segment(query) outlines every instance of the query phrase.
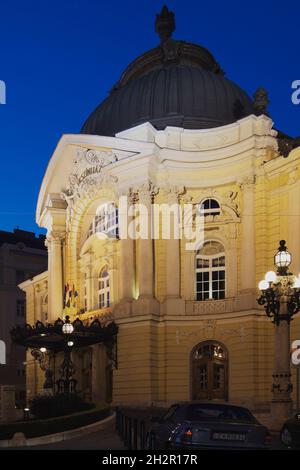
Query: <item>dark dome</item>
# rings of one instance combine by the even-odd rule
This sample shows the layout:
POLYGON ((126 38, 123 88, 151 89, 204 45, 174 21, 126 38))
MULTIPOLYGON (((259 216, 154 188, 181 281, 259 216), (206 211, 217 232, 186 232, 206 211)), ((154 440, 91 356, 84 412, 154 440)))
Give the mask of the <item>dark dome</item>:
MULTIPOLYGON (((81 133, 109 136, 113 136, 117 133, 148 121, 158 129, 163 129, 167 126, 175 126, 187 129, 201 129, 212 128, 232 123, 250 114, 257 114, 253 102, 243 90, 225 77, 218 64, 208 50, 203 47, 181 41, 175 41, 166 34, 166 15, 173 14, 164 8, 161 14, 157 15, 156 28, 162 39, 162 44, 139 57, 127 67, 120 80, 114 87, 110 94, 91 114, 82 128, 81 133)), ((170 27, 169 33, 173 32, 170 27)))

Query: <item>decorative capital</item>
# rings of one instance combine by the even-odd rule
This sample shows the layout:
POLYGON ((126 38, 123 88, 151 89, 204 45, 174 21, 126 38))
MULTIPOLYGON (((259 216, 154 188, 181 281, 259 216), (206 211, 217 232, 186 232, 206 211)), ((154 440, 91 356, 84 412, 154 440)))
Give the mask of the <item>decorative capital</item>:
POLYGON ((65 232, 55 231, 51 231, 47 236, 46 239, 45 244, 48 248, 52 245, 50 244, 60 244, 65 240, 66 234, 65 232))
POLYGON ((249 190, 254 188, 255 180, 255 176, 253 175, 249 175, 243 178, 239 181, 239 185, 242 190, 249 190))
POLYGON ((184 186, 179 187, 175 185, 169 185, 164 188, 164 192, 166 193, 166 196, 168 204, 173 204, 178 203, 181 198, 186 192, 186 190, 184 186))
POLYGON ((158 194, 159 190, 151 181, 148 181, 139 186, 140 187, 131 188, 130 193, 130 195, 133 199, 135 203, 137 200, 142 203, 150 202, 152 203, 154 197, 158 194))

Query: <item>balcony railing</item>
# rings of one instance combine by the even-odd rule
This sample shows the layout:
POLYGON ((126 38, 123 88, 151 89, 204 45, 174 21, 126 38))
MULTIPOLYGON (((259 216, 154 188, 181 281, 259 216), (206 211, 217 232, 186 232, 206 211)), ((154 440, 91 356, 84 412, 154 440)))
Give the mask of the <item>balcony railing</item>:
POLYGON ((220 300, 193 301, 186 301, 186 306, 185 311, 186 315, 213 314, 231 313, 234 312, 252 310, 257 308, 255 301, 255 293, 244 295, 238 295, 235 297, 230 297, 220 300))
POLYGON ((106 320, 113 319, 112 316, 112 307, 107 307, 105 308, 88 311, 83 312, 85 313, 78 314, 79 319, 85 322, 91 323, 93 321, 97 319, 100 320, 106 320))

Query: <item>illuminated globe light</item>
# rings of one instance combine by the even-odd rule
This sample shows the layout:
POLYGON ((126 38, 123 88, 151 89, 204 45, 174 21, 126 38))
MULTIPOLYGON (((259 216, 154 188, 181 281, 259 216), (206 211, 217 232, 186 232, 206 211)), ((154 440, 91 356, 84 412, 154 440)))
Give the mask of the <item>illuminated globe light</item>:
POLYGON ((265 276, 265 280, 270 283, 271 282, 275 282, 277 278, 277 276, 275 272, 273 271, 268 271, 265 276))
POLYGON ((69 318, 67 316, 66 321, 62 327, 62 332, 65 334, 72 334, 74 330, 74 329, 73 325, 69 322, 69 318))
POLYGON ((70 347, 72 347, 74 344, 74 342, 72 341, 68 341, 67 345, 70 347))
POLYGON ((287 250, 287 248, 285 244, 285 240, 280 240, 280 245, 276 254, 275 253, 274 262, 275 264, 278 269, 278 272, 282 275, 286 274, 287 273, 287 269, 290 265, 292 261, 292 257, 291 253, 287 250))
POLYGON ((263 291, 263 290, 267 290, 269 287, 269 282, 267 280, 263 280, 259 282, 258 287, 259 289, 263 291))
POLYGON ((48 350, 44 347, 41 347, 40 350, 43 354, 44 353, 48 350))

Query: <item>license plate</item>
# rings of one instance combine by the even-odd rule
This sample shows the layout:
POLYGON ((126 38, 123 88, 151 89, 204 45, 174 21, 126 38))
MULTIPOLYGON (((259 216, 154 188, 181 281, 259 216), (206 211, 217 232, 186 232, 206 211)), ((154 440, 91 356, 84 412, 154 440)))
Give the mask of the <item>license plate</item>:
POLYGON ((214 440, 233 441, 245 441, 247 435, 238 433, 222 432, 214 432, 212 436, 212 437, 214 440))

